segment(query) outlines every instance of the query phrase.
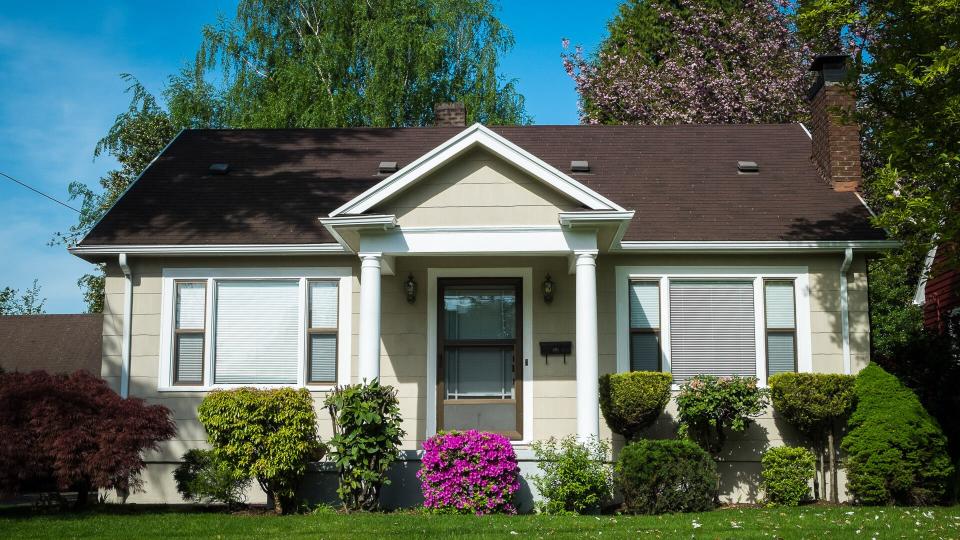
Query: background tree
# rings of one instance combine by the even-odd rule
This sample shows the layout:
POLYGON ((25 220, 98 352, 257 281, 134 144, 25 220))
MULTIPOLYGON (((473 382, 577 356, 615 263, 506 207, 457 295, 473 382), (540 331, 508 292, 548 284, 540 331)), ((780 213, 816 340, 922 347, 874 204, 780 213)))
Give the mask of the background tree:
POLYGON ((0 316, 5 315, 28 315, 41 314, 45 313, 43 305, 47 299, 40 297, 40 286, 35 278, 31 288, 22 293, 17 289, 6 287, 0 290, 0 316))
MULTIPOLYGON (((499 58, 513 45, 513 36, 495 15, 495 5, 489 0, 385 0, 374 3, 364 0, 241 0, 234 18, 223 18, 203 28, 203 39, 194 62, 170 77, 159 100, 128 74, 131 103, 96 147, 95 156, 106 154, 115 157, 121 166, 101 177, 99 190, 76 181, 69 187, 71 198, 82 200, 81 215, 76 225, 53 240, 71 246, 82 238, 180 129, 212 127, 245 128, 306 128, 364 126, 388 127, 429 125, 433 120, 433 104, 453 100, 466 104, 468 120, 494 124, 522 124, 530 121, 514 82, 498 75, 499 58)), ((103 269, 80 279, 89 311, 102 311, 103 269)))
POLYGON ((611 37, 601 45, 594 58, 587 58, 579 47, 563 56, 564 67, 575 82, 581 101, 581 118, 584 123, 627 123, 650 124, 791 122, 803 117, 807 109, 804 98, 808 83, 809 51, 792 30, 785 3, 775 0, 748 0, 741 2, 695 2, 691 0, 654 1, 629 3, 611 23, 611 37))

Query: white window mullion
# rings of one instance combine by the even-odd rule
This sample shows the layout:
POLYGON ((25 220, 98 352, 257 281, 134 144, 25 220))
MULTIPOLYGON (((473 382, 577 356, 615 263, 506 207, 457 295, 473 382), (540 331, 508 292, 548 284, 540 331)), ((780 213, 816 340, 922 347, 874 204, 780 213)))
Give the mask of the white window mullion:
POLYGON ((754 280, 755 343, 756 357, 756 376, 759 381, 763 382, 767 380, 766 371, 766 332, 765 299, 764 282, 762 277, 758 276, 754 280))
POLYGON ((670 298, 669 294, 670 284, 670 279, 666 276, 660 277, 660 295, 661 339, 662 361, 662 370, 668 373, 672 372, 671 355, 671 341, 670 336, 671 332, 670 317, 670 298))
POLYGON ((298 366, 297 385, 302 387, 306 385, 307 357, 307 312, 309 304, 308 299, 308 290, 306 278, 300 278, 298 283, 299 289, 298 299, 300 303, 298 313, 299 313, 298 328, 299 334, 297 358, 299 359, 298 366))

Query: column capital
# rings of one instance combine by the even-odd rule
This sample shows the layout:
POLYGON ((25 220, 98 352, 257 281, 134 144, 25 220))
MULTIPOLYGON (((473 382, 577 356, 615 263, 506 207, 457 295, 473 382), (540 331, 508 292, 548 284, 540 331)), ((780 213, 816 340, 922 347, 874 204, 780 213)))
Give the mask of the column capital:
POLYGON ((595 265, 595 261, 598 255, 598 250, 579 250, 574 252, 575 259, 577 265, 587 264, 591 265, 595 265))
POLYGON ((365 252, 363 253, 359 253, 358 255, 361 260, 361 266, 365 268, 380 268, 381 264, 382 257, 382 253, 378 252, 365 252))

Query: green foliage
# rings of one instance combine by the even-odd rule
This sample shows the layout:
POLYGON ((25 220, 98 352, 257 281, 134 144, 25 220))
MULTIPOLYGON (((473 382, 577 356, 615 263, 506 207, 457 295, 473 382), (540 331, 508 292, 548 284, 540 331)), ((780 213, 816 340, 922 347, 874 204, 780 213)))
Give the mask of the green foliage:
POLYGON ((354 510, 375 510, 378 506, 381 486, 390 483, 386 475, 391 464, 399 458, 401 441, 405 433, 401 426, 402 421, 396 390, 390 386, 383 386, 375 379, 369 383, 339 387, 327 397, 325 402, 334 424, 334 438, 330 441, 331 457, 339 470, 340 478, 338 494, 346 508, 354 510))
POLYGON ((641 440, 630 444, 622 450, 615 467, 615 481, 623 495, 625 510, 631 513, 652 514, 705 511, 713 509, 717 498, 718 476, 715 463, 705 451, 695 444, 686 440, 641 440))
POLYGON ((305 389, 284 388, 272 390, 261 390, 250 388, 241 388, 233 390, 210 392, 198 408, 198 417, 206 430, 216 458, 229 465, 237 478, 255 478, 263 490, 273 498, 277 513, 287 513, 294 509, 296 491, 310 461, 320 460, 325 449, 317 435, 316 417, 310 392, 305 389))
POLYGON ((769 381, 771 401, 777 413, 801 432, 819 444, 826 440, 827 433, 832 427, 834 423, 849 414, 853 407, 855 398, 854 389, 855 377, 850 375, 809 373, 780 373, 770 377, 769 381))
POLYGON ((677 399, 677 403, 680 426, 679 433, 681 437, 689 437, 710 453, 716 455, 721 451, 726 438, 726 430, 744 431, 750 422, 750 418, 758 416, 764 411, 768 403, 768 392, 758 387, 757 379, 753 377, 720 377, 704 375, 697 375, 681 386, 677 399))
POLYGON ((545 501, 538 503, 539 511, 550 514, 573 514, 596 513, 600 510, 602 503, 610 498, 612 487, 612 469, 606 462, 610 446, 605 441, 593 439, 585 443, 578 442, 575 437, 569 436, 559 441, 551 437, 548 441, 536 441, 532 447, 543 474, 532 477, 532 481, 545 501))
POLYGON ((889 359, 894 357, 898 351, 906 347, 923 332, 923 309, 913 303, 914 296, 918 280, 921 273, 924 254, 922 249, 903 249, 885 253, 868 262, 870 318, 872 357, 889 359))
POLYGON ((246 491, 251 481, 249 477, 237 476, 237 472, 231 465, 220 458, 211 450, 191 449, 183 455, 181 464, 177 466, 173 474, 178 491, 185 500, 202 503, 221 502, 233 508, 243 505, 246 499, 246 491))
POLYGON ((855 387, 857 406, 849 421, 849 431, 842 443, 842 449, 847 452, 848 488, 859 503, 868 505, 897 504, 935 504, 945 499, 947 481, 953 473, 953 467, 946 451, 946 439, 937 423, 922 406, 916 395, 896 378, 872 362, 857 377, 855 387))
POLYGON ((600 377, 599 386, 601 411, 612 431, 622 435, 629 441, 633 439, 637 433, 653 424, 662 413, 670 398, 672 378, 669 373, 655 372, 627 372, 615 374, 607 374, 600 377))
POLYGON ((0 316, 7 315, 29 315, 42 314, 45 312, 43 306, 46 300, 45 298, 40 298, 40 287, 37 280, 35 279, 30 289, 26 290, 22 293, 17 289, 6 287, 0 290, 0 316))
POLYGON ((945 239, 960 238, 960 177, 957 173, 960 162, 960 46, 960 0, 802 0, 797 9, 798 32, 818 43, 820 53, 844 49, 855 56, 853 77, 859 82, 860 114, 865 153, 868 158, 864 192, 879 217, 875 222, 909 245, 924 245, 936 234, 945 239))
POLYGON ((769 449, 762 457, 762 486, 765 492, 767 502, 774 505, 795 506, 799 505, 810 494, 809 483, 815 474, 815 459, 812 453, 806 448, 783 446, 769 449))

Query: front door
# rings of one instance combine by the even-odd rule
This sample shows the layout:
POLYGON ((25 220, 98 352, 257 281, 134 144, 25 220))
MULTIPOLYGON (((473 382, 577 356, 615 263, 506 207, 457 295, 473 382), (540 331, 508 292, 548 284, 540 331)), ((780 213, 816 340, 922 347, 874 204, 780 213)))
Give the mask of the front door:
POLYGON ((438 398, 437 425, 440 430, 459 430, 474 429, 499 433, 515 440, 522 439, 522 305, 522 278, 440 278, 438 282, 438 398))

